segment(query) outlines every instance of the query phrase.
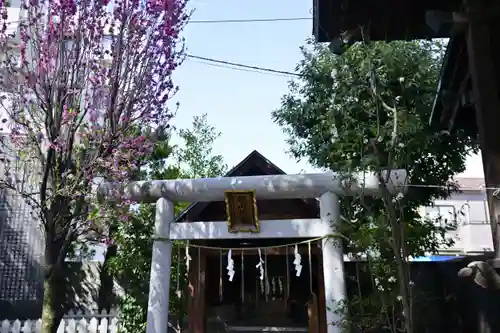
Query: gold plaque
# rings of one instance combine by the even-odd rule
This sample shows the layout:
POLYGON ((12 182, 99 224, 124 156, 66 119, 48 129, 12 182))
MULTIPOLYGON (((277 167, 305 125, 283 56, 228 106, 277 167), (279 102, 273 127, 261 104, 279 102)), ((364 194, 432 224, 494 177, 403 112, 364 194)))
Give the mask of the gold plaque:
POLYGON ((260 232, 259 226, 255 191, 226 191, 225 194, 226 212, 228 220, 228 228, 229 232, 260 232))

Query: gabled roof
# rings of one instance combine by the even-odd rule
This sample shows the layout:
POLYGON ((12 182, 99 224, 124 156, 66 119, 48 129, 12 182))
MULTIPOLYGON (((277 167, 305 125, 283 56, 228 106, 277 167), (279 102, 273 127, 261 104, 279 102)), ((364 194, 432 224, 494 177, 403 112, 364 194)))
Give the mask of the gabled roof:
MULTIPOLYGON (((224 177, 250 176, 265 175, 282 175, 286 174, 284 171, 270 161, 256 150, 254 150, 244 159, 225 174, 224 177)), ((176 222, 182 221, 186 216, 189 213, 196 215, 200 213, 211 202, 194 202, 178 215, 175 221, 176 222)))

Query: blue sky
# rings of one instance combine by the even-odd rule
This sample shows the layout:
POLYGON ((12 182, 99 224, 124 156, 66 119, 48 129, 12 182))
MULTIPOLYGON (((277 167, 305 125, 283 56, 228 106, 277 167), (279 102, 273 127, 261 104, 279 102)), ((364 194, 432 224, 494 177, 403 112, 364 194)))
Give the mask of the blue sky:
MULTIPOLYGON (((303 170, 311 172, 316 170, 305 162, 299 163, 288 157, 285 136, 279 127, 271 121, 271 111, 279 107, 281 96, 287 92, 288 77, 269 75, 210 66, 197 60, 187 59, 174 75, 175 82, 181 89, 172 102, 180 101, 180 109, 172 123, 179 128, 190 127, 193 116, 208 113, 208 120, 222 135, 214 148, 215 152, 224 156, 226 163, 231 167, 238 163, 255 148, 287 173, 297 173, 303 170)), ((301 58, 299 47, 312 33, 312 20, 301 21, 254 23, 193 23, 188 25, 183 34, 186 39, 189 54, 233 62, 293 72, 297 63, 301 58)), ((196 9, 191 20, 219 20, 269 18, 311 17, 312 0, 190 0, 190 7, 196 9)), ((476 156, 469 159, 469 169, 461 176, 474 177, 483 177, 481 158, 476 156)), ((101 249, 95 258, 102 260, 103 256, 101 249)))
MULTIPOLYGON (((194 115, 208 113, 208 121, 223 134, 215 147, 216 152, 223 155, 227 164, 232 167, 253 150, 256 149, 288 173, 299 173, 302 169, 313 171, 307 163, 296 163, 287 156, 285 138, 280 128, 271 121, 271 111, 279 106, 281 96, 287 92, 288 77, 255 73, 211 66, 197 60, 187 59, 174 75, 175 82, 181 89, 174 99, 182 104, 173 123, 178 127, 189 127, 194 115)), ((199 56, 293 72, 296 64, 300 58, 299 47, 312 32, 312 20, 277 22, 202 24, 193 23, 188 25, 183 33, 187 40, 188 53, 199 56)), ((312 0, 255 0, 251 1, 231 0, 192 0, 189 5, 195 9, 192 20, 209 20, 273 18, 311 17, 312 0)))
MULTIPOLYGON (((187 59, 174 75, 175 82, 181 89, 172 102, 179 101, 181 106, 172 124, 180 128, 190 127, 193 116, 207 113, 209 122, 221 132, 222 136, 214 148, 215 152, 224 156, 226 162, 230 167, 236 164, 252 151, 256 149, 288 173, 297 173, 303 170, 310 172, 315 170, 306 162, 298 162, 291 159, 286 152, 288 148, 285 142, 285 136, 279 127, 271 121, 271 111, 279 107, 281 98, 288 90, 287 85, 290 77, 266 74, 216 67, 199 60, 187 59)), ((187 53, 198 56, 293 72, 297 63, 301 58, 299 48, 312 33, 312 20, 239 23, 189 23, 182 35, 187 39, 187 53)), ((278 18, 312 17, 312 0, 255 0, 251 1, 233 0, 189 0, 189 7, 195 10, 191 21, 278 18)), ((480 156, 474 156, 468 162, 468 170, 464 175, 470 177, 483 177, 480 156)), ((19 9, 10 8, 9 18, 19 18, 19 9)))
MULTIPOLYGON (((279 127, 272 122, 271 111, 279 107, 281 96, 288 91, 287 87, 288 77, 255 73, 212 66, 198 60, 187 59, 174 75, 175 83, 180 86, 180 90, 173 100, 180 102, 180 108, 173 122, 179 128, 189 127, 193 116, 208 113, 208 121, 223 134, 214 148, 215 152, 224 156, 226 162, 230 167, 236 164, 252 151, 256 149, 288 173, 297 173, 303 170, 310 172, 315 170, 305 161, 299 163, 291 159, 286 152, 288 148, 285 142, 285 136, 279 127)), ((187 52, 193 55, 293 72, 297 63, 301 58, 299 47, 312 33, 312 20, 282 22, 224 23, 189 23, 183 34, 187 42, 187 52)), ((219 20, 273 18, 312 17, 312 0, 255 0, 251 1, 233 0, 190 0, 190 7, 195 9, 192 20, 219 20)), ((467 172, 462 176, 475 177, 482 177, 482 164, 479 155, 469 158, 467 172)))

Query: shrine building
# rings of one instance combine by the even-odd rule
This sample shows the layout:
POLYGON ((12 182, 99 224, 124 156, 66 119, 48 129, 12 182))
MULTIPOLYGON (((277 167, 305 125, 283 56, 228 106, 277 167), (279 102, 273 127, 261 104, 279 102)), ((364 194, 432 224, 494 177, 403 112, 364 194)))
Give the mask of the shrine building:
MULTIPOLYGON (((302 239, 293 238, 257 239, 226 239, 191 241, 191 259, 189 274, 189 285, 199 288, 200 292, 188 293, 188 322, 189 332, 198 333, 209 331, 224 331, 222 324, 226 324, 225 330, 235 332, 247 331, 326 332, 325 300, 322 263, 320 247, 321 241, 306 242, 302 239), (295 243, 302 258, 302 269, 298 277, 294 268, 295 243), (227 273, 228 257, 228 249, 231 249, 235 274, 230 282, 227 273), (265 264, 265 279, 260 281, 259 260, 259 256, 258 249, 265 264), (208 248, 195 248, 196 244, 208 248)), ((256 205, 258 220, 319 219, 319 204, 317 199, 285 199, 257 200, 256 205)), ((228 220, 226 201, 193 203, 177 217, 176 223, 187 223, 197 221, 219 221, 228 220)), ((225 177, 276 175, 285 175, 284 171, 272 163, 257 151, 253 151, 241 162, 227 173, 225 177)))
POLYGON ((139 202, 156 202, 155 226, 148 302, 147 333, 165 333, 169 324, 169 303, 173 241, 182 240, 186 242, 186 254, 177 253, 177 257, 184 257, 188 274, 187 298, 188 306, 188 332, 193 333, 217 332, 216 326, 226 332, 265 332, 269 331, 342 333, 344 315, 337 310, 346 299, 343 243, 336 230, 336 226, 340 220, 340 196, 380 196, 382 187, 392 195, 404 192, 407 175, 405 170, 389 170, 379 174, 362 172, 351 174, 329 172, 288 175, 255 151, 223 177, 199 179, 154 180, 125 183, 102 183, 98 189, 98 199, 113 202, 128 200, 139 202), (174 218, 174 202, 195 202, 176 218, 174 218))

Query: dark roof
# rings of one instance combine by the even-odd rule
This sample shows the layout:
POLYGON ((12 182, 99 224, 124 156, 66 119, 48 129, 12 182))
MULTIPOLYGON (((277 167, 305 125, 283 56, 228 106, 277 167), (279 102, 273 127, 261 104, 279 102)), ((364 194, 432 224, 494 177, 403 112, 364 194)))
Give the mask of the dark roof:
MULTIPOLYGON (((287 173, 271 162, 256 150, 254 150, 244 159, 225 174, 224 177, 250 176, 265 175, 283 175, 287 173)), ((176 222, 183 220, 189 212, 195 215, 199 214, 210 202, 194 202, 177 216, 176 222)), ((309 203, 309 200, 305 201, 309 203)))
POLYGON ((477 136, 477 128, 475 116, 475 110, 471 95, 471 86, 465 35, 461 33, 455 35, 449 40, 446 52, 443 61, 437 92, 435 99, 430 121, 431 126, 437 130, 465 129, 466 133, 472 136, 477 136))
POLYGON ((327 42, 338 38, 343 32, 363 26, 367 31, 371 40, 405 40, 449 37, 451 32, 446 29, 436 33, 427 25, 425 15, 428 10, 455 11, 461 6, 462 0, 379 0, 375 1, 359 0, 313 0, 313 34, 318 42, 327 42))

